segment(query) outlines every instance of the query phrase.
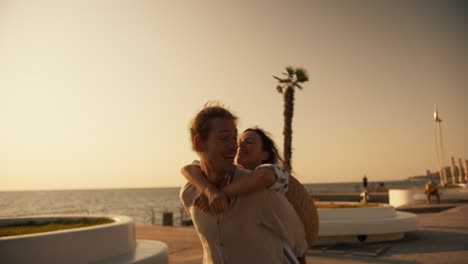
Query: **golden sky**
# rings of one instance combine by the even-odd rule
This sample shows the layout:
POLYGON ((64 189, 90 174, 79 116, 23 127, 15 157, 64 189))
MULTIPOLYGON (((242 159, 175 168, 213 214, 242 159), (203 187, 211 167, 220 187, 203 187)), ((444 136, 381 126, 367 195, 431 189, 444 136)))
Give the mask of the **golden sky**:
POLYGON ((239 130, 258 125, 271 132, 278 145, 282 148, 283 103, 272 75, 278 75, 289 65, 305 67, 311 78, 296 95, 293 125, 293 166, 300 181, 311 183, 357 181, 365 174, 373 181, 401 179, 437 168, 434 138, 433 108, 436 103, 443 121, 446 164, 451 156, 468 159, 468 21, 466 16, 468 5, 461 1, 298 1, 291 2, 267 1, 135 1, 0 1, 0 190, 116 188, 181 186, 184 182, 178 168, 196 158, 189 145, 188 122, 206 101, 215 100, 223 102, 240 117, 239 130))

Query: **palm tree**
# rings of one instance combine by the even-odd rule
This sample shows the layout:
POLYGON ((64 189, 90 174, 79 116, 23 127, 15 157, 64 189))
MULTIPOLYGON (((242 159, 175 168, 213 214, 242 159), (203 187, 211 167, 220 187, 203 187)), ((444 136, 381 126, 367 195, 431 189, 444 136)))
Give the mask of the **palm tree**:
POLYGON ((284 153, 285 169, 291 172, 292 140, 292 122, 294 107, 294 93, 296 88, 303 89, 301 84, 308 81, 309 79, 305 69, 299 68, 295 68, 288 66, 290 67, 286 67, 286 73, 282 73, 287 77, 281 78, 273 76, 278 82, 277 88, 278 92, 284 94, 284 129, 283 133, 284 137, 284 153))

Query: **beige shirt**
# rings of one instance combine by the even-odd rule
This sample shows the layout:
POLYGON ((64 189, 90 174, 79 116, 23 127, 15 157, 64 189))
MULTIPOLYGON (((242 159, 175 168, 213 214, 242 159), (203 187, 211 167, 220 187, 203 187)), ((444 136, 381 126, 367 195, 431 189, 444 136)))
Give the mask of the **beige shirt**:
MULTIPOLYGON (((193 206, 193 200, 199 194, 198 189, 187 183, 181 190, 180 197, 185 208, 191 216, 203 247, 204 254, 203 263, 210 264, 267 263, 275 264, 286 263, 283 253, 283 241, 289 246, 297 256, 301 256, 307 251, 307 244, 303 225, 294 209, 284 196, 276 191, 264 189, 234 199, 228 212, 218 216, 208 212, 203 212, 193 206)), ((234 181, 249 171, 237 169, 234 177, 234 181)))

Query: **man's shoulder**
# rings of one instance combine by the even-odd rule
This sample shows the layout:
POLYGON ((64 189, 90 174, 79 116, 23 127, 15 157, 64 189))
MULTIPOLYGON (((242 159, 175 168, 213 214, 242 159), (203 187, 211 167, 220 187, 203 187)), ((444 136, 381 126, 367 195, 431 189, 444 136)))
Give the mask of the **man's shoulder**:
POLYGON ((196 188, 194 186, 187 182, 180 190, 179 195, 180 200, 184 206, 185 207, 187 208, 193 204, 193 201, 198 194, 198 192, 196 188))

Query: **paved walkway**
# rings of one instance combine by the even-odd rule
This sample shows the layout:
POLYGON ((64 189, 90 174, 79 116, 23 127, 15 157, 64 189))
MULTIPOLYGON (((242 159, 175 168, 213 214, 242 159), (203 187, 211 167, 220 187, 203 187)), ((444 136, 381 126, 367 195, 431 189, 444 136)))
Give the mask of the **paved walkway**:
MULTIPOLYGON (((359 256, 348 254, 338 254, 324 253, 319 249, 315 248, 309 252, 306 263, 333 263, 344 264, 367 263, 399 263, 403 264, 410 263, 468 263, 468 202, 463 203, 432 205, 426 210, 419 210, 420 228, 416 231, 408 233, 404 239, 396 242, 388 243, 389 247, 384 253, 377 257, 359 256), (453 208, 442 211, 444 207, 452 207, 453 208)), ((179 263, 190 264, 201 263, 202 255, 201 245, 193 227, 169 227, 142 225, 137 225, 136 230, 137 239, 150 239, 164 241, 169 247, 169 255, 170 263, 179 263)), ((426 205, 418 205, 414 208, 420 208, 426 205)))
MULTIPOLYGON (((450 204, 453 208, 441 212, 423 213, 419 213, 420 228, 416 231, 407 233, 404 239, 398 242, 388 243, 391 247, 380 256, 376 257, 364 257, 347 254, 342 255, 338 254, 322 253, 318 248, 311 251, 307 259, 307 263, 335 263, 344 264, 367 263, 454 263, 468 263, 468 203, 460 203, 456 204, 450 204)), ((433 207, 441 207, 445 205, 433 205, 433 207)), ((422 207, 418 204, 417 208, 422 207)), ((425 211, 431 211, 430 209, 425 211)))

